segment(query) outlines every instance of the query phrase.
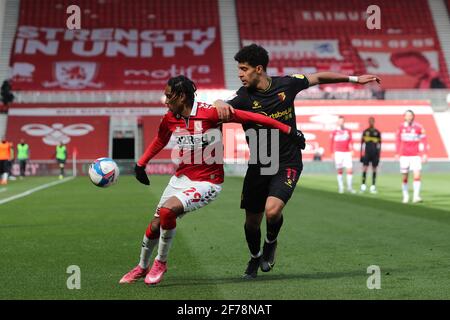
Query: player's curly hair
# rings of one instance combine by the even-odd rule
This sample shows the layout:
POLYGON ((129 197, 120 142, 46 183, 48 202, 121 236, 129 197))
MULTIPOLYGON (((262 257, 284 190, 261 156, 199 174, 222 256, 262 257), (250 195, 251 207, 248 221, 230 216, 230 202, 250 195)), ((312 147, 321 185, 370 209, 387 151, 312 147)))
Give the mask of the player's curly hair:
POLYGON ((197 89, 195 84, 192 80, 187 77, 183 75, 178 75, 180 76, 170 78, 168 81, 167 85, 171 87, 171 91, 175 96, 179 97, 183 94, 185 95, 189 103, 193 104, 195 97, 195 93, 197 89))
POLYGON ((248 63, 251 67, 256 67, 260 64, 262 66, 264 71, 266 71, 269 62, 269 58, 267 50, 263 48, 263 47, 253 43, 240 49, 233 58, 239 63, 248 63))

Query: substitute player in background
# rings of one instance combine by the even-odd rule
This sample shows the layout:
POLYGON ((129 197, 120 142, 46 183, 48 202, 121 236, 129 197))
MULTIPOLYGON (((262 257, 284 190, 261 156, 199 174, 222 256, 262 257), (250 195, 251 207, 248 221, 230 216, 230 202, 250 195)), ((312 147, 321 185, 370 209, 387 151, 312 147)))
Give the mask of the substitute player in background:
POLYGON ((65 166, 67 158, 67 148, 65 144, 61 142, 60 143, 60 144, 56 146, 55 154, 56 158, 56 160, 60 169, 59 179, 63 179, 65 174, 65 166))
POLYGON ((9 172, 8 166, 9 166, 8 162, 10 161, 11 155, 12 144, 4 138, 2 138, 0 142, 0 184, 5 186, 8 182, 8 170, 9 172))
MULTIPOLYGON (((279 171, 271 175, 261 173, 265 164, 260 158, 259 149, 256 156, 252 150, 251 157, 257 158, 257 164, 249 164, 244 181, 241 198, 241 209, 245 209, 245 218, 244 231, 251 257, 244 273, 244 278, 250 279, 256 277, 259 267, 264 272, 272 271, 275 261, 275 254, 277 246, 277 238, 283 223, 283 210, 293 193, 303 168, 301 149, 291 143, 281 134, 279 140, 279 171), (261 252, 261 224, 265 215, 266 221, 266 235, 263 247, 261 252)), ((229 101, 217 100, 214 104, 218 110, 220 119, 227 119, 235 108, 256 113, 263 113, 296 129, 296 119, 294 101, 297 94, 302 90, 314 85, 347 82, 362 84, 381 81, 378 77, 373 75, 349 76, 332 72, 323 72, 311 74, 297 74, 286 76, 268 76, 267 71, 269 60, 268 52, 262 47, 254 44, 242 48, 234 57, 238 64, 238 75, 243 85, 229 101)), ((271 138, 261 139, 265 133, 265 129, 255 125, 244 125, 243 130, 255 129, 259 143, 258 148, 264 152, 271 149, 271 138)))
POLYGON ((25 176, 26 168, 28 160, 29 162, 30 152, 29 145, 26 143, 24 139, 21 139, 19 144, 17 146, 17 158, 19 162, 20 170, 20 177, 22 180, 25 176))
POLYGON ((402 183, 403 203, 409 203, 408 181, 409 171, 413 171, 413 203, 421 202, 422 200, 420 196, 421 182, 421 177, 422 161, 427 162, 427 155, 428 145, 425 130, 420 124, 414 121, 415 115, 412 110, 407 110, 404 114, 404 122, 400 126, 396 134, 396 143, 397 157, 399 157, 400 163, 400 168, 402 176, 402 183), (420 147, 421 142, 423 145, 423 152, 421 152, 420 147))
POLYGON ((344 189, 343 174, 344 168, 346 169, 347 191, 351 193, 355 193, 355 192, 352 186, 352 165, 353 167, 352 158, 353 152, 352 135, 351 131, 344 126, 345 120, 343 116, 339 116, 338 120, 337 127, 331 134, 331 151, 335 161, 335 166, 337 171, 338 191, 340 193, 344 193, 344 189))
MULTIPOLYGON (((157 136, 146 150, 135 166, 136 177, 141 183, 149 185, 149 181, 145 171, 146 164, 167 145, 172 135, 175 136, 179 149, 175 155, 176 159, 182 158, 175 174, 171 179, 163 194, 157 207, 156 212, 144 235, 139 265, 121 278, 120 283, 130 283, 144 277, 145 284, 158 284, 167 270, 166 262, 169 250, 175 234, 177 217, 205 206, 216 198, 222 189, 221 185, 224 181, 223 156, 215 154, 210 157, 205 151, 216 145, 218 149, 223 150, 223 146, 221 142, 221 126, 222 120, 219 120, 217 110, 211 105, 195 101, 196 86, 191 80, 184 76, 178 76, 169 80, 165 89, 166 103, 169 110, 163 118, 159 127, 157 136), (154 261, 153 266, 149 269, 149 261, 153 250, 158 244, 158 254, 154 261)), ((278 129, 289 137, 292 144, 299 146, 305 143, 303 134, 287 125, 265 116, 237 110, 231 118, 231 122, 247 123, 254 122, 271 128, 278 129)))
POLYGON ((361 192, 365 192, 367 188, 366 182, 366 178, 369 165, 370 163, 372 167, 372 184, 370 188, 370 193, 377 193, 376 185, 376 181, 377 169, 379 163, 381 150, 381 132, 374 127, 375 121, 374 117, 369 117, 369 127, 363 131, 361 139, 360 160, 363 165, 361 192))

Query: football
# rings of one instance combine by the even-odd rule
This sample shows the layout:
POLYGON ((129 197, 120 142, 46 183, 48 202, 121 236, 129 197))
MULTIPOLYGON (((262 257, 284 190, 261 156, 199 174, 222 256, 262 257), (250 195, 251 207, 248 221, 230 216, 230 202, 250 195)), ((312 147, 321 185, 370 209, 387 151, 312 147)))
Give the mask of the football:
POLYGON ((110 186, 116 183, 118 179, 119 175, 119 169, 116 163, 113 159, 104 157, 103 158, 99 158, 94 161, 89 167, 89 175, 91 182, 95 185, 99 187, 105 188, 110 186))

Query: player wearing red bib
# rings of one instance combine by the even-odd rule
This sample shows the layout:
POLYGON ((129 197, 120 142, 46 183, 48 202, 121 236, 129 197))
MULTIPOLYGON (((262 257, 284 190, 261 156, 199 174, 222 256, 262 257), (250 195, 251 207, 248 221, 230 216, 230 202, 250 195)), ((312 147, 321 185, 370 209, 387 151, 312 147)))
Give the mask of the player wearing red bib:
MULTIPOLYGON (((167 270, 167 257, 176 231, 176 219, 186 213, 200 208, 215 200, 222 189, 221 185, 224 180, 221 127, 222 120, 219 120, 217 110, 212 105, 195 101, 195 84, 189 79, 183 76, 178 76, 169 80, 165 89, 166 103, 169 110, 163 118, 159 127, 157 136, 148 147, 135 166, 136 178, 142 183, 146 185, 150 183, 145 171, 146 164, 167 145, 173 135, 179 148, 172 151, 172 158, 177 161, 178 167, 175 174, 171 179, 162 196, 157 207, 156 212, 144 235, 139 265, 122 277, 119 283, 130 283, 145 277, 145 284, 158 284, 167 270), (158 246, 158 254, 154 261, 153 266, 149 268, 150 259, 153 249, 158 246)), ((304 144, 304 137, 300 131, 294 130, 289 126, 263 115, 238 110, 229 121, 231 122, 246 123, 251 122, 258 123, 279 130, 290 137, 294 143, 304 144)))
POLYGON ((350 130, 344 127, 345 121, 344 116, 339 116, 338 121, 338 127, 331 134, 331 150, 334 156, 335 164, 337 172, 338 189, 339 193, 344 193, 343 169, 346 168, 347 187, 347 191, 351 193, 355 193, 352 187, 352 134, 350 130))
POLYGON ((415 115, 412 110, 407 110, 404 115, 404 122, 398 129, 396 135, 396 144, 397 156, 400 162, 400 169, 402 176, 402 183, 403 203, 409 203, 408 181, 409 171, 413 171, 414 182, 413 183, 413 202, 415 203, 423 201, 420 196, 422 161, 426 162, 428 145, 425 130, 419 123, 414 122, 415 115), (420 145, 423 144, 423 149, 421 152, 420 145))

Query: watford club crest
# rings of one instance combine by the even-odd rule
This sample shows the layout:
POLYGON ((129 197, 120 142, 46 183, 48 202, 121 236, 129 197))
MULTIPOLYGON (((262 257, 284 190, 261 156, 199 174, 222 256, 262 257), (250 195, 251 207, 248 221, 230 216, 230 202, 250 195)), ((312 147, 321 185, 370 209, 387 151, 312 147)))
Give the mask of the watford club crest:
POLYGON ((278 93, 278 97, 281 102, 284 102, 286 98, 286 96, 284 92, 280 92, 282 93, 278 93))
POLYGON ((255 101, 253 101, 252 109, 258 109, 262 107, 260 103, 261 102, 255 101))

